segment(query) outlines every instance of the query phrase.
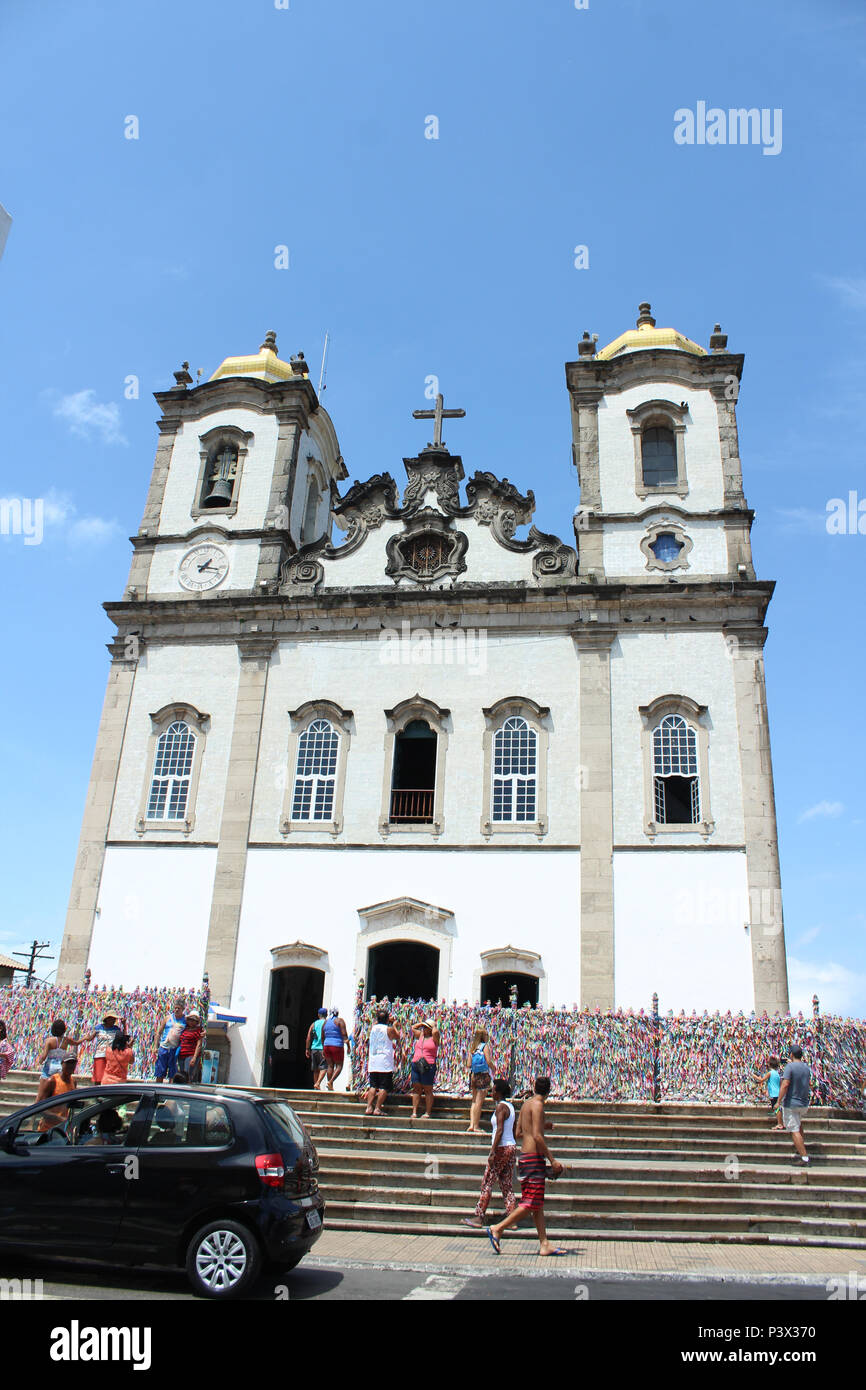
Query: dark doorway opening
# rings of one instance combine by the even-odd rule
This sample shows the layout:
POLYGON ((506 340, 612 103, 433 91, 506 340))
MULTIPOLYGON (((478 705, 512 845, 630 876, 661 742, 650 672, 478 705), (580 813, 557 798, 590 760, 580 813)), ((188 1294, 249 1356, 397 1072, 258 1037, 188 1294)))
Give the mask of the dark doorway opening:
POLYGON ((480 1000, 482 1004, 488 1002, 506 1007, 510 1006, 510 992, 512 985, 517 985, 517 1003, 519 1008, 528 1002, 534 1007, 538 1004, 539 994, 539 982, 537 977, 518 973, 500 973, 481 976, 480 1000))
POLYGON ((270 999, 262 1085, 283 1088, 312 1088, 312 1073, 305 1052, 306 1035, 310 1025, 316 1019, 318 1009, 322 1006, 325 975, 323 971, 308 967, 286 967, 272 971, 270 999))
POLYGON ((429 822, 433 821, 437 744, 437 735, 424 720, 413 720, 396 736, 395 743, 390 813, 390 822, 429 822))
POLYGON ((366 998, 410 999, 429 1000, 436 999, 438 992, 439 952, 437 948, 414 942, 398 941, 371 947, 368 953, 368 968, 366 998))

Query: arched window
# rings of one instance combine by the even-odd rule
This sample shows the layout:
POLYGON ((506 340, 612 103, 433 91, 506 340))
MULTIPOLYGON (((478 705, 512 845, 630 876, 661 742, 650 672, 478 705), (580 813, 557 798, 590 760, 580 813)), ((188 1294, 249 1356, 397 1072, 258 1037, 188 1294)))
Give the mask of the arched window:
POLYGON ((314 719, 300 736, 291 815, 292 821, 329 821, 333 819, 339 743, 339 735, 330 722, 324 719, 314 719))
POLYGON ((196 736, 187 723, 175 720, 158 738, 147 808, 147 820, 185 820, 186 818, 196 741, 196 736))
POLYGON ((523 717, 509 717, 494 736, 492 804, 492 818, 494 822, 534 822, 536 818, 537 778, 537 735, 523 717))
POLYGON ((701 821, 697 739, 695 731, 681 715, 670 714, 663 717, 653 732, 653 809, 655 821, 659 824, 697 824, 701 821))
POLYGON ((547 833, 547 758, 549 709, 541 706, 529 697, 509 696, 482 710, 486 725, 483 737, 484 763, 481 826, 485 838, 498 833, 510 834, 530 832, 539 836, 547 833))
POLYGON ((309 480, 301 532, 301 543, 307 543, 318 539, 317 519, 321 494, 321 489, 317 477, 311 473, 309 480))
POLYGON ((676 443, 674 435, 670 429, 660 426, 652 426, 644 429, 641 435, 641 450, 643 485, 649 487, 675 486, 678 481, 678 469, 676 443))

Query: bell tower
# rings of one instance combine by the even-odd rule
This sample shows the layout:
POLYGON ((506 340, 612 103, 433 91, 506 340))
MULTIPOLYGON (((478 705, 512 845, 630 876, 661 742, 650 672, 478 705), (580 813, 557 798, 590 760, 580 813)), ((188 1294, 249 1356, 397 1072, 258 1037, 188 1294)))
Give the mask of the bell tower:
POLYGON ((175 374, 175 387, 155 395, 161 410, 159 443, 142 522, 133 541, 134 551, 125 598, 135 602, 266 594, 276 590, 283 564, 305 543, 330 532, 331 487, 347 476, 333 424, 317 398, 302 351, 287 362, 279 358, 275 333, 268 332, 256 355, 227 357, 207 381, 194 385, 186 362, 175 374))
POLYGON ((636 325, 599 350, 587 332, 578 346, 578 360, 565 365, 571 404, 574 457, 580 482, 580 503, 574 515, 580 554, 579 575, 589 580, 641 583, 755 578, 749 535, 753 515, 744 498, 737 432, 736 407, 744 357, 727 351, 727 338, 716 324, 706 350, 673 328, 658 328, 649 303, 641 303, 636 325))

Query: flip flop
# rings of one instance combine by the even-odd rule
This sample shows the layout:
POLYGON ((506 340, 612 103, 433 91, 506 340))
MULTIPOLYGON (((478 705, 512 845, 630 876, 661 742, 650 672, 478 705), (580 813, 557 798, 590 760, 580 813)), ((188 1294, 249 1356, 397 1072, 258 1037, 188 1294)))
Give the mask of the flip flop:
POLYGON ((482 1223, 473 1220, 469 1218, 462 1218, 460 1224, 473 1229, 483 1229, 482 1223))
POLYGON ((561 1257, 565 1256, 567 1252, 564 1248, 556 1248, 550 1252, 548 1256, 538 1256, 542 1258, 555 1257, 561 1257))
POLYGON ((501 1252, 501 1246, 500 1242, 493 1234, 491 1227, 488 1226, 484 1228, 496 1254, 499 1255, 501 1252))

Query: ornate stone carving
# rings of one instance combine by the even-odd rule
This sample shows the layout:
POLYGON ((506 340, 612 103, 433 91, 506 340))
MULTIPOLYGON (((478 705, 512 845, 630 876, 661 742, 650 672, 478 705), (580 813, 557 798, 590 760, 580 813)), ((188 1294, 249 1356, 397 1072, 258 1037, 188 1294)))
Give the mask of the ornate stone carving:
POLYGON ((426 586, 448 576, 455 577, 467 569, 465 556, 469 541, 464 533, 450 530, 450 521, 431 508, 424 508, 409 521, 404 532, 390 537, 386 544, 386 574, 398 584, 402 578, 426 586), (430 541, 426 548, 430 558, 426 566, 420 559, 419 542, 430 541))

